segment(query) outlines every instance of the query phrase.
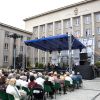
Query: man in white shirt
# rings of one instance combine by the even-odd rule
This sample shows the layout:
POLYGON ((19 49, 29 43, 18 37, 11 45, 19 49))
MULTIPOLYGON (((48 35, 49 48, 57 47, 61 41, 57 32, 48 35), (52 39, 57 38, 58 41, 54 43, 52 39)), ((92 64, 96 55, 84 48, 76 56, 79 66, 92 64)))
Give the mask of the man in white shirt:
POLYGON ((35 82, 43 87, 44 83, 45 80, 42 78, 42 73, 38 73, 38 77, 35 81, 35 82))
POLYGON ((26 92, 24 90, 23 93, 19 91, 15 85, 16 84, 16 80, 17 79, 13 78, 9 80, 9 84, 6 89, 6 92, 13 95, 15 99, 16 100, 21 100, 23 98, 25 100, 27 100, 26 96, 26 92))
POLYGON ((66 72, 65 80, 69 81, 71 85, 72 83, 73 85, 73 81, 71 77, 70 76, 69 72, 66 72))
POLYGON ((28 77, 24 76, 17 75, 16 78, 16 86, 22 86, 20 87, 24 86, 22 87, 28 87, 28 82, 26 82, 27 78, 28 77))

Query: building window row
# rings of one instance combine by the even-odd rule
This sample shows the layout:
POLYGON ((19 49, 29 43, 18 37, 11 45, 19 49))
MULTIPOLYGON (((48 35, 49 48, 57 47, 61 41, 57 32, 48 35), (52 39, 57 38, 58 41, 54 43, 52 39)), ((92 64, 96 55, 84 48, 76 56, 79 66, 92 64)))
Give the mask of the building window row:
MULTIPOLYGON (((53 26, 54 24, 54 30, 56 34, 62 33, 60 31, 62 27, 61 19, 60 21, 59 21, 57 21, 53 24, 53 21, 52 23, 48 23, 46 27, 45 28, 45 23, 44 25, 40 25, 40 32, 44 32, 45 34, 45 29, 47 26, 47 28, 46 32, 51 35, 52 33, 53 35, 53 26)), ((91 25, 92 21, 92 17, 91 14, 87 14, 89 15, 83 15, 83 21, 85 25, 91 25)), ((68 19, 63 19, 63 28, 64 30, 69 28, 71 26, 71 22, 70 18, 68 19)), ((75 26, 79 26, 80 28, 81 20, 80 16, 73 18, 72 22, 73 20, 73 28, 75 26)), ((100 12, 94 14, 95 22, 100 22, 100 12)), ((33 29, 33 33, 36 34, 38 34, 38 26, 35 26, 33 29)), ((86 34, 91 35, 92 33, 91 29, 86 29, 86 34)), ((100 29, 99 26, 96 30, 97 33, 100 33, 100 29)), ((78 34, 77 32, 76 34, 78 34)))

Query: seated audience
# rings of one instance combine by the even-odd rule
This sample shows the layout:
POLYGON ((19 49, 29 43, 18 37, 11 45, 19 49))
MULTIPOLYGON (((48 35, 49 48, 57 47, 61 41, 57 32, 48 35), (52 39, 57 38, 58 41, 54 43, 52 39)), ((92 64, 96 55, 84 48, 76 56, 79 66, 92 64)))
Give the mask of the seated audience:
POLYGON ((30 76, 30 82, 28 84, 28 88, 31 88, 29 89, 40 87, 41 89, 41 86, 35 82, 35 77, 34 76, 30 76))
POLYGON ((39 72, 38 75, 38 77, 35 81, 35 82, 43 87, 43 84, 45 80, 42 78, 42 73, 39 72))
POLYGON ((26 92, 24 91, 19 91, 15 85, 16 83, 16 79, 15 78, 11 78, 9 81, 8 85, 6 89, 6 92, 13 95, 15 99, 16 100, 27 100, 26 92))
POLYGON ((0 91, 6 91, 6 86, 7 88, 6 81, 6 77, 4 76, 0 76, 0 91))
POLYGON ((52 91, 50 92, 49 93, 49 94, 52 99, 54 94, 54 90, 53 83, 47 79, 49 78, 47 76, 44 82, 44 85, 49 85, 51 87, 52 91))
POLYGON ((70 78, 70 73, 68 72, 66 72, 65 80, 69 81, 71 85, 72 83, 73 85, 73 81, 71 77, 70 78))

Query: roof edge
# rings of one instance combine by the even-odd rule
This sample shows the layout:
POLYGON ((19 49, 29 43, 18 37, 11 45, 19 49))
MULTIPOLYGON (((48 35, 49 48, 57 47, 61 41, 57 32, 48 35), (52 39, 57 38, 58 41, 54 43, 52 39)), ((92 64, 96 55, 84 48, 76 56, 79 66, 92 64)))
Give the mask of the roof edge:
POLYGON ((91 2, 97 1, 99 0, 83 0, 85 1, 80 1, 80 2, 69 5, 62 7, 52 10, 39 14, 28 18, 22 19, 25 21, 26 21, 39 17, 52 13, 60 11, 65 9, 68 8, 74 7, 80 5, 91 2))
POLYGON ((30 34, 32 34, 32 32, 27 31, 13 26, 3 23, 0 22, 0 25, 6 27, 17 30, 17 31, 24 32, 30 34))

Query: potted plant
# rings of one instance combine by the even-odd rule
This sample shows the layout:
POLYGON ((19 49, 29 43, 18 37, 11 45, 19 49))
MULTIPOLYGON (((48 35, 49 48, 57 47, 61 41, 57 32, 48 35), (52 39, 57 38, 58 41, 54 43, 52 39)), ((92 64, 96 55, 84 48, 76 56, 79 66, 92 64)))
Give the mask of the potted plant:
POLYGON ((95 64, 96 67, 99 68, 100 68, 100 61, 97 61, 95 64))

